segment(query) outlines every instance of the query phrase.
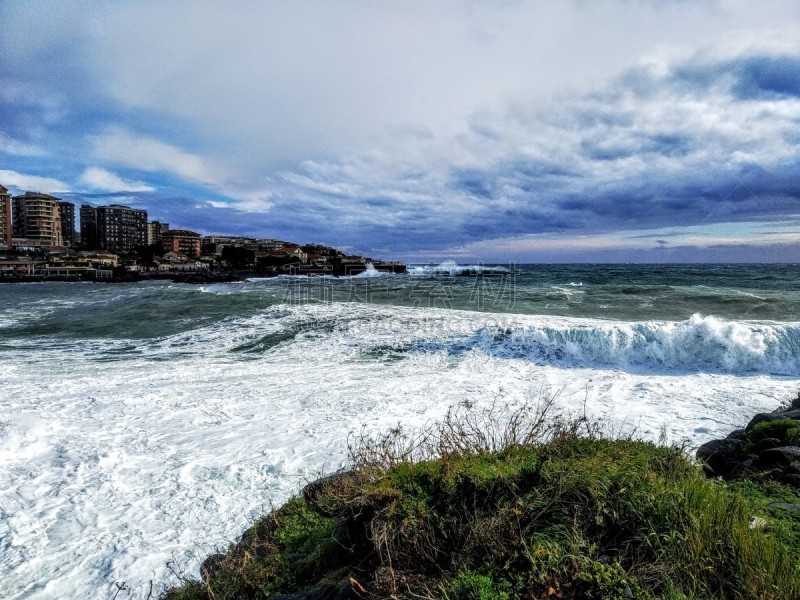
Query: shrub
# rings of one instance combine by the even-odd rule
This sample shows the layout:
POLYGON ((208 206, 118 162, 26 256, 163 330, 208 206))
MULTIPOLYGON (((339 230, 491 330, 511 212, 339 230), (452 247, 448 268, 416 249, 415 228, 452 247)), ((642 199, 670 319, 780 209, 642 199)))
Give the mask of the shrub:
POLYGON ((454 578, 441 587, 443 597, 447 600, 508 600, 510 597, 507 589, 502 589, 502 583, 499 587, 490 577, 467 570, 461 572, 454 578))

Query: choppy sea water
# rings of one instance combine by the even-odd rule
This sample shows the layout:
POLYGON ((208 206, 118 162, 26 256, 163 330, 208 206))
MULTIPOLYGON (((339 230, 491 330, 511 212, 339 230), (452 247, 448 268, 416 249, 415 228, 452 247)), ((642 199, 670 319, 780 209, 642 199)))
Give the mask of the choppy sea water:
POLYGON ((305 481, 343 465, 350 431, 382 431, 399 422, 413 428, 442 416, 449 406, 465 401, 511 409, 542 394, 559 392, 559 407, 587 412, 650 438, 689 439, 694 446, 744 424, 754 412, 774 409, 800 388, 800 267, 767 265, 725 266, 547 266, 465 267, 450 264, 414 266, 406 276, 368 273, 352 278, 278 278, 208 286, 166 284, 15 284, 0 286, 0 598, 144 598, 152 581, 167 582, 166 562, 172 559, 192 572, 206 554, 233 541, 255 516, 297 492, 305 481))

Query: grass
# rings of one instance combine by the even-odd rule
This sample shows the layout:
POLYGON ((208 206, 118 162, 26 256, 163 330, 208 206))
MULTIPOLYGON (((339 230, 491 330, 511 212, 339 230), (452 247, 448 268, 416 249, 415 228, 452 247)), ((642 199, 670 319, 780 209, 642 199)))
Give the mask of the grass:
POLYGON ((791 440, 800 434, 800 428, 797 421, 790 419, 777 419, 772 421, 768 421, 756 424, 747 435, 747 440, 753 444, 763 439, 770 438, 779 440, 785 444, 790 444, 791 440))
POLYGON ((747 480, 738 480, 727 483, 728 488, 734 493, 745 497, 751 507, 753 518, 763 518, 766 522, 767 531, 786 544, 795 561, 800 561, 800 511, 787 507, 787 505, 797 505, 800 509, 800 498, 793 488, 769 480, 756 482, 747 480))
POLYGON ((798 501, 789 489, 774 483, 741 482, 726 484, 708 480, 682 449, 625 438, 609 439, 584 418, 569 419, 553 414, 549 404, 537 409, 523 409, 504 419, 494 411, 459 407, 441 422, 410 438, 399 427, 378 438, 358 437, 351 446, 352 468, 346 473, 310 485, 303 495, 257 521, 201 581, 186 581, 162 595, 165 600, 265 598, 311 589, 309 597, 372 598, 443 598, 449 600, 569 598, 604 599, 800 599, 800 522, 795 511, 769 507, 772 503, 798 501), (753 517, 764 518, 765 527, 750 527, 753 517))

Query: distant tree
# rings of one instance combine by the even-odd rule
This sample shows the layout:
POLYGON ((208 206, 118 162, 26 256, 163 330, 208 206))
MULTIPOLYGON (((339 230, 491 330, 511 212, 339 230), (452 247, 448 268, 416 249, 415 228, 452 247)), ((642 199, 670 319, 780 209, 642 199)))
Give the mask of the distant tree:
POLYGON ((211 255, 216 253, 217 245, 212 243, 209 243, 201 245, 201 254, 206 255, 211 255))
POLYGON ((289 255, 267 255, 258 259, 258 264, 259 268, 268 267, 281 267, 290 264, 300 264, 301 262, 299 258, 289 255))
POLYGON ((246 268, 254 264, 255 260, 255 253, 251 250, 245 248, 229 246, 223 248, 221 255, 222 260, 231 267, 237 269, 241 269, 246 268))
POLYGON ((334 248, 318 244, 307 244, 299 247, 308 254, 318 254, 322 256, 328 256, 326 257, 336 256, 342 254, 334 248))
POLYGON ((161 244, 148 245, 138 246, 135 251, 136 259, 137 264, 149 268, 154 268, 156 265, 154 260, 154 256, 162 254, 162 248, 161 244))

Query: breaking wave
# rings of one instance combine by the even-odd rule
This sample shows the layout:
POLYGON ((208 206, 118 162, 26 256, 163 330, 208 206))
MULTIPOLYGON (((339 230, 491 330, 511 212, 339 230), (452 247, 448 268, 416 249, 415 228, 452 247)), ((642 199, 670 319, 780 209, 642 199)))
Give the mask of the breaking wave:
POLYGON ((447 275, 451 276, 468 275, 492 274, 499 273, 509 273, 510 271, 507 267, 499 266, 489 266, 480 264, 464 265, 460 265, 452 261, 445 261, 437 265, 414 265, 408 267, 408 273, 413 276, 436 276, 447 275))
POLYGON ((546 323, 537 320, 508 327, 482 327, 469 336, 445 342, 430 341, 411 344, 410 351, 446 351, 454 355, 476 349, 498 358, 526 359, 542 364, 552 364, 567 367, 594 367, 630 370, 662 371, 666 370, 723 372, 734 374, 762 373, 792 376, 800 375, 800 324, 781 324, 727 321, 711 316, 694 315, 689 320, 674 322, 648 322, 630 323, 587 320, 550 320, 546 323))

